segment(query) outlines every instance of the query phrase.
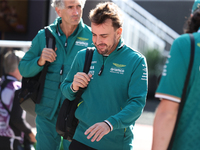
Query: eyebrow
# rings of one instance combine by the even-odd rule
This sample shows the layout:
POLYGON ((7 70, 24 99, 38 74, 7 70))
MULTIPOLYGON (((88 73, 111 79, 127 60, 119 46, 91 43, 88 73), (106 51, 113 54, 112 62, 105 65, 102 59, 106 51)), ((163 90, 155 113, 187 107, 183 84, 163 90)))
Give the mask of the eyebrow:
MULTIPOLYGON (((109 35, 107 34, 100 34, 100 36, 109 35)), ((92 34, 95 34, 96 36, 96 34, 92 32, 92 34)))

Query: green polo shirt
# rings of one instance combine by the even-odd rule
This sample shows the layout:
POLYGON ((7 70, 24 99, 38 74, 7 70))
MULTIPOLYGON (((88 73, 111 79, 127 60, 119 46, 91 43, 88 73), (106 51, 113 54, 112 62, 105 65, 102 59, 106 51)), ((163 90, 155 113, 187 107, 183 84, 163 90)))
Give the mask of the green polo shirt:
MULTIPOLYGON (((199 143, 200 135, 200 129, 199 131, 200 123, 200 95, 199 97, 200 91, 200 33, 194 33, 195 43, 195 53, 194 62, 190 79, 186 95, 186 102, 180 119, 176 133, 173 150, 196 150, 200 149, 200 141, 199 143)), ((162 79, 161 77, 160 83, 156 92, 155 97, 165 99, 179 103, 180 103, 185 80, 189 64, 191 48, 190 43, 191 45, 190 39, 188 34, 184 34, 178 38, 174 41, 172 46, 162 74, 162 79)))

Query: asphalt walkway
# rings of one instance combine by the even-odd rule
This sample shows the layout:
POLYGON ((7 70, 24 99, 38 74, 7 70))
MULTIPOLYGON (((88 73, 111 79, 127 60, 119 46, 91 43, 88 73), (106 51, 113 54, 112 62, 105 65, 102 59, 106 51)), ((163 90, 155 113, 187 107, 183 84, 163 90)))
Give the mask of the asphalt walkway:
POLYGON ((134 139, 133 144, 134 150, 151 150, 152 141, 153 133, 153 119, 154 121, 156 107, 157 107, 160 101, 157 99, 148 99, 145 106, 144 111, 138 120, 137 120, 133 130, 134 134, 134 139))

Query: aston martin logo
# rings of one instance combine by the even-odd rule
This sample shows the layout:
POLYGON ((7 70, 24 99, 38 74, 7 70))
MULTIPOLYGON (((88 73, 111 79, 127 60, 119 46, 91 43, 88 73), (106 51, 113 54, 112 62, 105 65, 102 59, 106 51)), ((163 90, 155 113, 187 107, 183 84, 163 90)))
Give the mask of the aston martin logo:
POLYGON ((125 67, 126 65, 121 64, 113 63, 113 65, 119 68, 125 67))
POLYGON ((124 74, 124 68, 122 68, 127 66, 122 64, 113 63, 113 65, 116 67, 112 67, 110 70, 111 73, 120 74, 124 74))
POLYGON ((80 40, 85 41, 90 40, 88 38, 78 37, 76 37, 80 40))

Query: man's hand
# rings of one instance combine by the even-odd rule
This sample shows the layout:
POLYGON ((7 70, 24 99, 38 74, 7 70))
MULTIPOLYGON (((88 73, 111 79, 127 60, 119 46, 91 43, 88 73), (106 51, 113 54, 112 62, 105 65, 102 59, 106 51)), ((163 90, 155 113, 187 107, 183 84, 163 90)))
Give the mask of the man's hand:
POLYGON ((87 137, 87 139, 89 139, 93 136, 94 137, 90 140, 93 142, 96 140, 97 142, 101 140, 103 136, 109 133, 110 131, 110 129, 108 125, 104 122, 99 122, 101 123, 97 123, 92 126, 86 130, 84 134, 86 135, 89 134, 87 137))
POLYGON ((30 134, 29 132, 29 137, 31 142, 34 143, 36 143, 35 135, 31 132, 30 134))
POLYGON ((90 78, 93 76, 91 74, 87 74, 83 72, 78 72, 74 77, 72 84, 72 86, 73 90, 78 91, 80 87, 83 88, 87 87, 88 83, 89 85, 90 78))
POLYGON ((38 65, 41 66, 43 66, 46 62, 46 61, 50 62, 54 62, 55 61, 57 56, 55 52, 57 50, 57 48, 55 48, 55 51, 52 49, 48 48, 44 48, 42 51, 41 55, 38 61, 38 65))

